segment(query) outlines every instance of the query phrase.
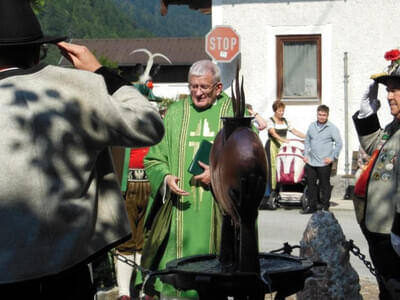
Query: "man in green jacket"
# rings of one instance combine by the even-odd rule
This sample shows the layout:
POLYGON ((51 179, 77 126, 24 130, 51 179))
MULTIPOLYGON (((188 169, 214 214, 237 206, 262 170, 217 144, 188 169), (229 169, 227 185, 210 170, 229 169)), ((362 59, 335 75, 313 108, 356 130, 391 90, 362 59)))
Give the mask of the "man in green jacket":
MULTIPOLYGON (((164 269, 167 263, 172 260, 183 257, 201 254, 214 254, 218 252, 221 219, 221 215, 209 189, 210 177, 208 164, 199 163, 204 171, 198 175, 189 174, 188 168, 203 139, 212 142, 222 126, 221 117, 232 116, 231 100, 222 90, 219 68, 209 60, 202 60, 193 64, 188 75, 190 96, 171 105, 168 109, 164 122, 166 133, 162 141, 151 148, 144 161, 146 172, 150 181, 152 190, 145 227, 148 237, 145 243, 142 260, 142 266, 153 270, 164 269)), ((163 299, 197 298, 197 293, 190 291, 185 293, 177 291, 172 287, 157 280, 155 287, 163 299)))

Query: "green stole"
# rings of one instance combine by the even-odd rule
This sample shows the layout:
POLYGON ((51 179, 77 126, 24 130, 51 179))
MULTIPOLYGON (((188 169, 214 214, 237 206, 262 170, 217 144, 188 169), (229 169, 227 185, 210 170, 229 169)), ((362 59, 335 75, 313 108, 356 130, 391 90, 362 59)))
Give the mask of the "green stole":
POLYGON ((127 188, 128 179, 129 165, 131 148, 125 148, 124 153, 124 159, 122 172, 121 185, 121 190, 122 192, 126 192, 127 188))
MULTIPOLYGON (((152 269, 165 269, 166 264, 170 261, 178 258, 201 254, 216 254, 219 249, 221 224, 221 215, 209 189, 193 181, 192 176, 187 170, 200 144, 203 139, 213 142, 217 133, 222 127, 221 117, 232 116, 231 100, 225 93, 221 93, 216 102, 209 109, 202 111, 196 110, 190 97, 171 105, 168 109, 164 122, 166 132, 162 141, 155 146, 151 147, 144 161, 146 172, 150 180, 152 192, 148 205, 145 229, 145 245, 143 250, 142 267, 152 269), (175 195, 166 199, 166 203, 161 203, 159 190, 163 185, 166 174, 172 174, 180 178, 179 186, 191 194, 189 196, 179 197, 175 195)), ((197 293, 189 292, 178 292, 170 286, 157 281, 156 289, 165 295, 194 298, 197 293)))

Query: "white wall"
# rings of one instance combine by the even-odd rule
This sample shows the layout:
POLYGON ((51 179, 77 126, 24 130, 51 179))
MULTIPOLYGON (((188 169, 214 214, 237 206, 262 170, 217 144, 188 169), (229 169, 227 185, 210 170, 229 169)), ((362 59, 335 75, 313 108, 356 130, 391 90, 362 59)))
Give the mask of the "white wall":
POLYGON ((163 98, 178 99, 179 95, 185 95, 189 94, 188 86, 187 82, 183 83, 154 83, 153 86, 154 84, 153 92, 155 96, 161 97, 163 98))
MULTIPOLYGON (((400 20, 399 16, 400 0, 333 0, 329 1, 277 0, 266 1, 256 0, 213 0, 212 25, 231 25, 241 37, 241 56, 228 64, 220 64, 224 84, 227 89, 233 77, 238 61, 241 61, 241 72, 245 79, 245 89, 246 99, 265 119, 272 115, 272 104, 276 97, 276 81, 275 36, 279 34, 322 34, 322 102, 331 108, 330 120, 338 126, 344 139, 345 118, 344 113, 344 52, 348 53, 349 84, 348 88, 349 104, 349 154, 351 160, 351 151, 358 149, 358 140, 350 116, 358 109, 360 99, 370 80, 370 75, 384 70, 388 63, 383 57, 386 51, 400 46, 400 20)), ((287 105, 285 115, 297 129, 305 132, 310 122, 316 119, 316 105, 287 105)), ((381 86, 379 96, 382 101, 382 107, 379 113, 382 126, 389 122, 391 118, 386 101, 385 86, 381 86)), ((344 173, 345 154, 343 149, 339 162, 339 173, 344 173)), ((261 137, 265 142, 267 133, 262 133, 261 137)))

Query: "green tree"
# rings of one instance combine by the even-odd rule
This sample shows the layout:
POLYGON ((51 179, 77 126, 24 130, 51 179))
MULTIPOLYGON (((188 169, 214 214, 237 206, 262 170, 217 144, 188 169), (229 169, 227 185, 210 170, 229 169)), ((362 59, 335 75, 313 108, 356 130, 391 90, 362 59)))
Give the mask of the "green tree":
POLYGON ((45 1, 43 0, 31 0, 33 9, 36 12, 34 13, 38 13, 43 7, 45 3, 45 1))
MULTIPOLYGON (((64 36, 71 38, 86 38, 90 39, 101 38, 128 38, 151 37, 175 37, 204 36, 211 28, 211 17, 190 9, 186 6, 170 6, 167 16, 160 16, 160 0, 154 0, 46 0, 31 0, 37 13, 44 32, 49 35, 64 36)), ((57 64, 60 59, 59 51, 53 45, 49 50, 47 63, 57 64)))
POLYGON ((66 35, 72 38, 123 38, 151 36, 151 33, 142 29, 137 29, 133 19, 112 0, 58 0, 56 1, 45 1, 43 6, 39 13, 39 18, 44 31, 49 34, 60 35, 66 35))
MULTIPOLYGON (((39 0, 35 1, 36 7, 41 7, 38 11, 38 16, 44 32, 49 35, 66 36, 69 38, 127 38, 151 36, 151 33, 142 29, 137 29, 133 19, 112 0, 64 0, 50 1, 39 0)), ((57 64, 60 59, 59 51, 54 47, 50 47, 48 55, 45 62, 53 64, 57 64)))
POLYGON ((183 37, 204 36, 211 28, 211 15, 205 15, 197 11, 189 9, 188 5, 169 5, 167 16, 161 16, 160 11, 160 0, 112 0, 115 2, 134 20, 138 28, 142 28, 151 31, 155 36, 162 37, 183 37))
POLYGON ((96 55, 98 60, 102 66, 108 67, 114 69, 118 70, 118 62, 114 61, 113 61, 107 57, 103 55, 98 56, 96 55))

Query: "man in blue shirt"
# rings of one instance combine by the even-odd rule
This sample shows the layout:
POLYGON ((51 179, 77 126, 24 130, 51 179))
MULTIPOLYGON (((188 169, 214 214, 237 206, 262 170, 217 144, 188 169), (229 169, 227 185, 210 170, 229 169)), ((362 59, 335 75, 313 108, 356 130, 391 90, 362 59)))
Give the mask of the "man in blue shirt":
POLYGON ((338 128, 332 123, 328 121, 329 113, 329 107, 325 105, 319 105, 317 109, 317 121, 311 123, 307 131, 305 141, 304 160, 306 164, 305 171, 308 188, 308 192, 309 206, 302 211, 303 214, 312 213, 318 209, 329 210, 329 204, 331 193, 330 175, 333 161, 338 159, 342 146, 342 142, 338 128))

